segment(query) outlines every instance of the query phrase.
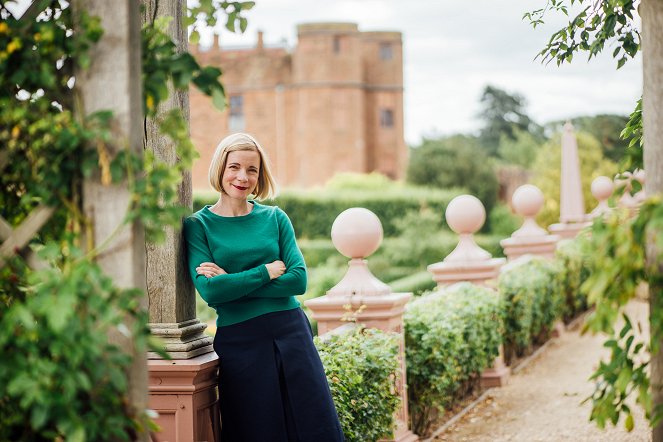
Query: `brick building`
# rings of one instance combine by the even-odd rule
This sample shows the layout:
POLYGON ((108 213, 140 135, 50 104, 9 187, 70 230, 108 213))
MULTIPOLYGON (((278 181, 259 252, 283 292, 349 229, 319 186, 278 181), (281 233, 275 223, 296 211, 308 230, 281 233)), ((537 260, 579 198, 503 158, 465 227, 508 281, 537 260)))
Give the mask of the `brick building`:
POLYGON ((337 172, 366 172, 377 171, 393 178, 402 178, 407 159, 403 125, 403 73, 401 32, 361 32, 353 23, 317 23, 298 25, 298 44, 291 52, 284 48, 265 47, 260 32, 256 47, 245 49, 220 49, 217 41, 208 51, 193 47, 191 51, 201 64, 217 66, 223 70, 222 81, 226 90, 229 106, 224 112, 215 111, 210 100, 195 89, 191 88, 191 136, 201 155, 193 170, 193 189, 208 189, 207 169, 216 145, 227 134, 239 131, 254 134, 269 154, 278 183, 282 186, 307 186, 323 184, 337 172))

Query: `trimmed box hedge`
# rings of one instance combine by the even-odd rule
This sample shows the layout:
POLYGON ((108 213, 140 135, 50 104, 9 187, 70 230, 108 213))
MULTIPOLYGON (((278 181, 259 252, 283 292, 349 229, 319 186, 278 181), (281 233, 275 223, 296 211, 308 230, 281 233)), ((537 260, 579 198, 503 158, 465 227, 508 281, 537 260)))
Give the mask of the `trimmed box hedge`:
MULTIPOLYGON (((281 193, 275 200, 265 201, 264 204, 276 204, 287 213, 291 220, 298 238, 329 238, 333 221, 344 210, 354 207, 364 207, 375 213, 380 220, 386 237, 395 236, 398 232, 394 222, 408 212, 416 212, 428 207, 439 214, 439 227, 443 225, 443 215, 449 202, 456 196, 462 193, 462 190, 437 190, 405 186, 386 190, 320 190, 314 191, 288 190, 281 193)), ((215 203, 219 195, 209 192, 197 192, 194 196, 194 211, 206 205, 215 203)))
POLYGON ((400 368, 398 356, 399 347, 397 335, 374 329, 357 328, 343 333, 331 333, 315 338, 315 343, 320 355, 345 437, 347 442, 357 442, 374 441, 391 438, 395 427, 394 414, 400 404, 400 398, 396 389, 396 381, 400 375, 400 368))
POLYGON ((468 389, 478 381, 481 372, 492 365, 502 341, 502 325, 499 296, 495 291, 468 283, 460 283, 446 289, 422 296, 409 303, 404 316, 405 328, 405 345, 409 399, 409 407, 413 431, 421 436, 426 436, 441 413, 464 395, 468 389))
POLYGON ((559 262, 531 256, 527 256, 508 264, 499 277, 498 288, 501 297, 504 315, 505 333, 504 337, 505 349, 505 358, 508 364, 516 356, 521 356, 529 349, 532 344, 540 344, 549 339, 555 321, 561 317, 564 309, 563 287, 561 279, 562 269, 559 262))

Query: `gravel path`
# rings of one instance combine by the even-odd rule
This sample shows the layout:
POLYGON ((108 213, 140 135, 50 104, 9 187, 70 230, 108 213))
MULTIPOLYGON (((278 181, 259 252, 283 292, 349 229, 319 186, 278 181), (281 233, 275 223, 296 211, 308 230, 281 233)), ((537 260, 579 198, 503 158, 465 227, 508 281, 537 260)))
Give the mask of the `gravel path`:
MULTIPOLYGON (((592 394, 593 386, 588 379, 601 358, 609 354, 602 346, 605 336, 580 335, 578 330, 565 332, 560 338, 555 339, 534 359, 521 370, 512 376, 507 386, 490 390, 485 400, 479 404, 454 425, 433 440, 440 441, 530 442, 541 441, 651 441, 649 428, 643 414, 638 406, 633 406, 636 428, 630 433, 626 432, 621 420, 617 427, 608 427, 604 430, 598 429, 593 422, 589 422, 590 404, 581 405, 582 400, 592 394)), ((647 322, 648 306, 644 301, 634 301, 627 307, 632 318, 637 317, 644 326, 647 322)))

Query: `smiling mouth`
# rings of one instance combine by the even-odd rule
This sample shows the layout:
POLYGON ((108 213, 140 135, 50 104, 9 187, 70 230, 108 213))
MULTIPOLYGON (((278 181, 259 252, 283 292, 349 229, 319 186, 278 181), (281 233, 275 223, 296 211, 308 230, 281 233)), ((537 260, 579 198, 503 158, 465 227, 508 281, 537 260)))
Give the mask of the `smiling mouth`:
POLYGON ((244 187, 235 185, 232 185, 236 188, 243 191, 248 189, 248 187, 244 187))

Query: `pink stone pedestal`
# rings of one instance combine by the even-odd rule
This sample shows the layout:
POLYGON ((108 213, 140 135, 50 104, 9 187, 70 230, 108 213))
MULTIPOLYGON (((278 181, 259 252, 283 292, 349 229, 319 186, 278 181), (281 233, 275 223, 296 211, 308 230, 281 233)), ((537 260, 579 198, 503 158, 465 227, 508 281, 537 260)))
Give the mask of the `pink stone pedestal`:
POLYGON ((517 189, 512 196, 512 205, 516 213, 524 217, 524 221, 521 227, 513 233, 511 237, 500 241, 508 260, 511 261, 527 254, 542 256, 548 258, 552 258, 560 237, 556 235, 551 235, 537 224, 535 220, 536 216, 543 206, 544 202, 544 196, 538 187, 529 184, 525 184, 517 189))
POLYGON ((156 436, 160 442, 218 441, 220 437, 220 419, 217 390, 218 356, 212 352, 194 358, 182 360, 148 360, 149 388, 149 407, 159 413, 156 423, 162 428, 156 436))
MULTIPOLYGON (((479 247, 474 240, 473 234, 479 230, 485 221, 485 210, 482 203, 476 197, 469 195, 460 195, 450 202, 445 212, 446 221, 450 228, 459 235, 459 242, 455 249, 441 262, 429 265, 427 268, 439 288, 459 282, 467 281, 475 284, 493 287, 501 269, 505 262, 505 258, 492 258, 489 252, 479 247)), ((498 356, 491 367, 482 373, 481 385, 485 387, 501 386, 505 385, 509 377, 510 371, 503 361, 503 350, 501 345, 498 356)))
POLYGON ((392 293, 380 295, 327 295, 304 302, 311 311, 311 316, 318 322, 318 334, 322 335, 338 327, 348 323, 348 320, 354 321, 368 328, 374 328, 399 334, 399 357, 401 368, 401 376, 398 387, 401 398, 401 407, 397 412, 396 419, 397 427, 394 434, 394 441, 403 442, 418 441, 419 437, 408 429, 408 405, 405 363, 404 359, 403 314, 405 305, 411 297, 412 293, 392 293))
POLYGON ((399 337, 399 359, 401 375, 396 386, 401 399, 401 407, 395 413, 396 428, 394 434, 394 441, 403 442, 419 441, 419 437, 408 429, 408 407, 403 328, 403 314, 406 304, 411 297, 412 293, 392 293, 390 288, 375 277, 368 268, 366 258, 379 248, 383 233, 381 223, 375 214, 364 208, 351 208, 341 213, 333 223, 331 235, 335 247, 344 255, 350 259, 347 274, 324 296, 306 301, 305 305, 310 309, 312 317, 318 322, 318 334, 322 335, 351 321, 361 324, 366 327, 397 333, 399 337))
POLYGON ((572 222, 558 223, 550 225, 549 228, 550 232, 559 236, 563 239, 571 239, 575 238, 582 229, 591 225, 591 223, 582 221, 583 222, 572 222))
POLYGON ((503 357, 503 347, 500 345, 498 357, 494 361, 492 366, 484 371, 481 376, 480 383, 481 387, 484 388, 501 387, 506 385, 510 376, 510 369, 505 365, 503 357))

